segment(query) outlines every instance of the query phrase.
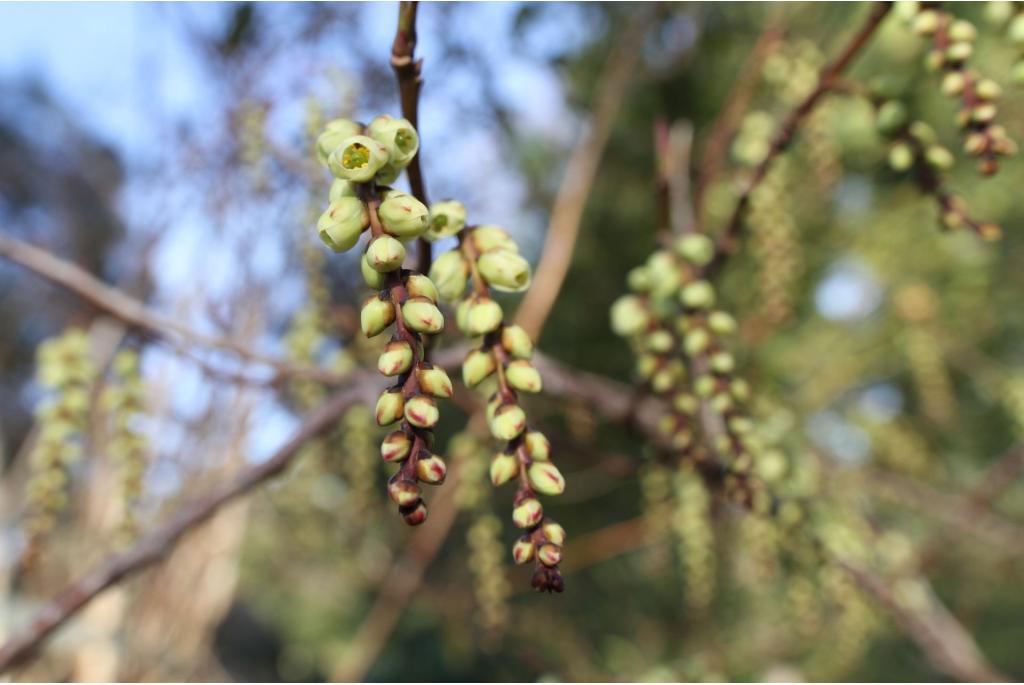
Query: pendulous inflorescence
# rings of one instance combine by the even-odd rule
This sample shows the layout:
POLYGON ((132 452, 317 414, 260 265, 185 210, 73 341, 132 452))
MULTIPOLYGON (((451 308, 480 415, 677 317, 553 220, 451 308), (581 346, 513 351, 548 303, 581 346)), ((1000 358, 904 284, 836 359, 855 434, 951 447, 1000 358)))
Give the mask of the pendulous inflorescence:
POLYGON ((519 392, 536 393, 542 391, 541 375, 531 362, 534 344, 522 326, 505 324, 503 307, 491 296, 491 291, 520 292, 528 287, 532 278, 529 264, 507 232, 496 225, 467 226, 465 206, 453 200, 431 205, 431 226, 426 238, 434 240, 457 235, 458 247, 437 257, 429 271, 442 299, 456 303, 456 326, 465 337, 482 341, 468 353, 461 368, 465 386, 473 388, 493 377, 497 388, 487 401, 486 420, 492 436, 505 444, 503 449, 493 457, 489 473, 495 487, 514 480, 519 485, 513 501, 513 523, 524 532, 512 549, 515 562, 521 564, 535 562, 532 584, 537 590, 562 592, 565 584, 558 569, 566 531, 546 515, 538 496, 562 494, 566 481, 550 459, 550 442, 541 432, 529 427, 518 397, 519 392))
POLYGON ((378 371, 396 382, 381 393, 374 412, 379 426, 400 425, 383 440, 380 453, 384 461, 400 465, 388 481, 388 493, 408 525, 418 525, 426 521, 427 511, 419 483, 441 484, 448 472, 444 460, 433 452, 433 429, 439 419, 438 399, 452 396, 452 384, 445 371, 426 362, 423 337, 441 332, 445 320, 437 305, 438 291, 431 279, 418 271, 401 268, 406 256, 406 243, 423 235, 429 226, 428 207, 411 195, 388 186, 415 157, 419 147, 418 134, 408 120, 380 114, 368 126, 346 119, 330 120, 316 142, 316 155, 336 179, 329 190, 330 205, 316 223, 322 241, 336 253, 353 249, 364 232, 370 234, 360 265, 365 282, 378 292, 364 300, 360 314, 361 329, 368 338, 392 329, 393 335, 378 358, 378 371))

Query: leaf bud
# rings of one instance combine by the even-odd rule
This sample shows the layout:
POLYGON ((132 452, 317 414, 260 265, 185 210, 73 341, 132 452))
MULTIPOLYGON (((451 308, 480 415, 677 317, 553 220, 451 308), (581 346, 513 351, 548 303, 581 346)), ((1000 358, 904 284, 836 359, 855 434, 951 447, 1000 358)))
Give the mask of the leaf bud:
POLYGON ((354 197, 344 197, 335 202, 332 202, 326 211, 318 218, 317 227, 319 236, 324 243, 335 252, 343 252, 352 248, 357 242, 361 234, 369 225, 369 216, 366 208, 362 201, 354 197))
POLYGON ((417 476, 420 481, 430 484, 437 485, 443 483, 446 477, 447 472, 447 468, 443 459, 436 455, 432 455, 426 458, 421 458, 417 461, 416 466, 417 476))
POLYGON ((542 494, 552 496, 558 495, 563 493, 565 488, 565 480, 558 468, 551 461, 541 461, 533 463, 529 466, 527 474, 531 485, 536 491, 542 494))
POLYGON ((520 359, 509 362, 506 368, 506 375, 508 382, 515 390, 532 393, 539 393, 542 389, 542 379, 539 372, 531 365, 529 361, 520 359))
POLYGON ((474 387, 491 375, 497 369, 492 352, 488 350, 481 350, 477 349, 469 352, 464 361, 462 367, 463 383, 470 388, 474 387))
POLYGON ((405 460, 408 456, 411 450, 413 439, 405 432, 401 430, 396 430, 386 436, 381 444, 381 456, 383 461, 388 462, 397 462, 405 460))
POLYGON ((518 325, 507 325, 502 328, 501 335, 501 345, 511 357, 521 359, 528 359, 532 357, 534 346, 532 341, 529 335, 524 328, 518 325))
POLYGON ((526 498, 513 508, 513 521, 516 526, 520 528, 530 528, 538 524, 543 519, 543 508, 539 500, 532 498, 526 498))
POLYGON ((409 342, 402 340, 393 340, 388 342, 378 359, 378 371, 385 376, 396 376, 407 372, 411 367, 413 359, 413 349, 409 342))
POLYGON ((374 337, 388 327, 395 319, 395 310, 390 300, 383 300, 377 295, 373 295, 365 300, 361 309, 360 316, 361 329, 366 337, 374 337))
POLYGON ((404 241, 410 240, 420 236, 426 231, 429 219, 427 207, 413 196, 404 193, 390 196, 381 203, 378 209, 378 215, 385 231, 404 241))
POLYGON ((318 137, 315 145, 317 157, 321 164, 327 166, 330 154, 339 146, 348 139, 361 133, 363 128, 361 124, 348 119, 338 118, 327 122, 324 130, 318 137))
POLYGON ((417 381, 422 391, 434 397, 443 398, 450 398, 453 393, 453 388, 451 380, 444 369, 426 364, 421 364, 416 370, 417 381))
POLYGON ((331 172, 335 177, 358 183, 365 183, 373 179, 376 174, 388 161, 388 152, 386 147, 369 137, 362 135, 355 135, 345 140, 332 151, 328 157, 328 166, 331 172))
POLYGON ((698 233, 691 233, 678 238, 672 246, 678 255, 695 266, 702 267, 708 264, 714 258, 715 248, 713 241, 706 235, 698 233))
POLYGON ((527 563, 533 559, 535 551, 535 545, 528 536, 524 536, 516 541, 513 546, 513 556, 515 563, 520 565, 527 563))
POLYGON ((419 148, 419 140, 416 130, 407 119, 393 117, 383 114, 374 118, 368 126, 367 133, 386 148, 391 163, 401 168, 406 167, 416 154, 419 148))
POLYGON ((405 406, 405 399, 400 389, 389 389, 381 393, 376 404, 375 416, 377 424, 384 427, 397 421, 402 417, 405 406))
POLYGON ((430 219, 428 229, 424 237, 432 241, 455 235, 465 227, 466 221, 466 208, 462 203, 454 200, 434 202, 430 207, 430 219))
POLYGON ((526 427, 526 418, 525 413, 519 405, 511 402, 503 404, 497 408, 489 424, 492 435, 499 440, 511 440, 519 436, 526 427))
POLYGON ((435 400, 425 395, 416 395, 408 400, 405 404, 404 409, 404 415, 407 421, 412 425, 421 428, 432 428, 439 421, 439 412, 435 400))
POLYGON ((506 483, 518 476, 520 467, 517 459, 514 454, 502 453, 498 453, 492 459, 489 473, 492 484, 497 487, 506 483))
POLYGON ((495 249, 482 254, 477 261, 477 266, 481 275, 488 284, 496 290, 504 292, 521 292, 529 287, 531 279, 531 269, 528 261, 517 253, 502 249, 495 249))
POLYGON ((408 298, 402 306, 402 313, 404 321, 409 328, 419 333, 436 334, 444 328, 444 318, 437 306, 426 297, 417 296, 408 298))

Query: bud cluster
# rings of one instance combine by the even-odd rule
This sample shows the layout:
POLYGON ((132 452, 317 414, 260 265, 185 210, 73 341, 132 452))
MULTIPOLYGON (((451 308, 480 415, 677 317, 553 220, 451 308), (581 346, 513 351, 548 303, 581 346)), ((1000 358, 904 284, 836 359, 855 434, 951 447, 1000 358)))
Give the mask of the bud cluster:
POLYGON ((384 439, 380 449, 383 461, 400 464, 398 471, 388 480, 388 494, 409 526, 422 524, 428 515, 419 483, 437 485, 444 481, 448 468, 442 458, 432 453, 434 427, 439 419, 438 399, 451 397, 453 388, 445 371, 425 361, 423 336, 440 333, 445 319, 437 306, 438 292, 430 277, 402 268, 406 253, 404 243, 424 235, 429 226, 428 208, 412 195, 387 187, 413 159, 419 147, 418 135, 408 120, 379 115, 367 127, 347 119, 330 120, 316 142, 317 156, 336 178, 329 192, 330 205, 316 224, 321 238, 333 251, 344 252, 355 246, 363 232, 371 234, 360 265, 366 284, 378 291, 363 302, 359 321, 365 337, 374 337, 393 326, 395 331, 378 359, 378 371, 396 382, 379 396, 374 415, 379 426, 400 425, 384 439))
POLYGON ((457 328, 468 338, 482 338, 481 346, 469 352, 462 366, 463 379, 467 387, 475 387, 494 376, 498 388, 489 399, 486 408, 487 424, 493 437, 505 443, 504 449, 493 457, 490 469, 491 481, 496 487, 516 479, 518 490, 513 502, 513 522, 525 531, 512 549, 516 563, 536 563, 532 585, 539 590, 561 592, 565 585, 558 569, 565 536, 564 529, 545 515, 538 495, 558 495, 564 491, 565 481, 559 470, 550 460, 550 444, 543 434, 528 427, 526 415, 518 400, 518 392, 538 393, 542 388, 542 378, 531 362, 533 343, 528 333, 518 325, 505 325, 503 308, 491 296, 490 291, 519 292, 528 288, 531 278, 530 266, 506 231, 495 225, 466 226, 466 209, 458 202, 449 201, 432 204, 429 240, 458 235, 459 248, 437 256, 429 273, 442 298, 455 303, 457 328))
POLYGON ((980 173, 990 175, 998 171, 998 157, 1014 154, 1017 146, 1007 135, 1004 127, 994 123, 997 113, 997 102, 1001 95, 1001 88, 996 81, 982 77, 967 64, 973 52, 977 33, 975 26, 967 20, 954 17, 950 12, 921 4, 910 18, 912 30, 918 35, 931 38, 933 46, 926 58, 927 68, 942 74, 941 89, 945 95, 959 99, 962 104, 955 122, 965 132, 963 151, 976 159, 980 173))
POLYGON ((967 211, 966 204, 962 198, 945 189, 941 176, 955 165, 955 158, 948 148, 939 143, 935 130, 928 123, 918 120, 911 120, 905 105, 897 99, 880 100, 876 105, 876 129, 892 141, 888 155, 888 165, 897 172, 911 172, 924 192, 934 195, 939 205, 942 225, 949 230, 967 228, 987 240, 994 240, 1001 237, 1001 228, 995 224, 974 219, 967 211))
POLYGON ((92 402, 91 391, 99 372, 91 356, 89 337, 83 330, 73 328, 45 341, 37 348, 37 381, 48 393, 37 409, 38 436, 30 461, 31 471, 26 488, 28 519, 29 557, 34 553, 39 541, 55 527, 59 513, 68 505, 69 468, 83 456, 87 422, 92 402))
POLYGON ((129 540, 137 534, 136 510, 142 494, 143 482, 147 466, 148 440, 138 424, 145 414, 145 389, 140 372, 138 354, 135 350, 123 349, 116 354, 113 360, 111 381, 105 386, 102 403, 111 424, 105 454, 111 459, 118 471, 118 477, 123 506, 122 533, 129 540))

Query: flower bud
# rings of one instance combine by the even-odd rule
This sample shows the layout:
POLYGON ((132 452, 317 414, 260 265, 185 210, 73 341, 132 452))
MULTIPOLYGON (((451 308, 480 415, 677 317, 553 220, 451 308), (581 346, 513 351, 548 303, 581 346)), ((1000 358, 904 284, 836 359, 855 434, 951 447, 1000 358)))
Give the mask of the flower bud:
POLYGON ((542 387, 542 380, 538 371, 532 366, 528 360, 514 360, 509 363, 506 368, 506 377, 510 385, 516 390, 533 393, 537 393, 541 391, 542 387))
POLYGON ((914 121, 908 128, 909 134, 923 145, 929 145, 937 142, 937 136, 934 129, 928 124, 922 121, 914 121))
POLYGON ((516 564, 523 564, 527 563, 533 559, 535 551, 535 546, 528 536, 516 540, 513 546, 513 557, 516 564))
POLYGON ((883 103, 878 109, 876 115, 876 126, 879 132, 887 136, 893 136, 906 126, 909 118, 906 106, 901 102, 897 100, 890 100, 883 103))
POLYGON ((713 286, 707 281, 700 280, 688 284, 680 291, 680 300, 684 306, 697 309, 708 308, 714 304, 715 298, 715 292, 713 286))
POLYGON ((542 432, 534 430, 528 430, 525 435, 524 444, 527 453, 532 461, 545 461, 550 459, 550 442, 542 432))
POLYGON ((395 503, 402 507, 414 505, 421 497, 421 489, 414 481, 402 479, 399 474, 395 474, 388 482, 387 488, 389 496, 395 503))
POLYGON ((417 273, 410 273, 406 279, 406 286, 407 292, 410 297, 425 297, 435 304, 438 302, 438 292, 431 279, 424 275, 417 273))
POLYGON ((948 29, 948 36, 951 41, 956 42, 973 42, 977 37, 977 30, 971 22, 961 19, 957 19, 951 23, 948 29))
POLYGON ((364 301, 360 314, 361 329, 366 337, 373 337, 387 328, 395 319, 395 310, 390 300, 383 300, 375 294, 364 301))
POLYGON ((383 461, 388 462, 396 462, 405 460, 409 455, 412 445, 412 439, 408 434, 401 430, 396 430, 386 436, 381 444, 381 456, 383 461))
POLYGON ((451 380, 444 369, 424 364, 418 367, 415 373, 421 390, 425 393, 434 397, 445 398, 450 398, 453 393, 453 388, 451 380))
POLYGON ((564 544, 566 537, 566 533, 563 527, 554 521, 548 521, 543 524, 542 531, 547 540, 552 543, 559 546, 564 544))
POLYGON ((717 352, 710 357, 710 367, 715 373, 724 374, 731 373, 735 367, 735 361, 732 355, 727 352, 717 352))
POLYGON ((328 157, 328 166, 332 174, 338 178, 359 183, 369 182, 388 161, 388 149, 380 143, 364 135, 355 135, 345 140, 332 151, 328 157))
POLYGON ((431 266, 429 273, 430 279, 435 285, 441 298, 447 301, 454 301, 462 296, 466 288, 469 270, 469 264, 459 250, 453 250, 438 256, 431 266))
POLYGON ((507 403, 498 407, 490 423, 491 434, 498 440, 512 440, 521 434, 526 426, 526 418, 525 413, 520 406, 514 403, 507 403))
POLYGON ((518 247, 509 235, 505 229, 495 225, 482 225, 472 229, 470 233, 470 238, 477 251, 482 254, 495 249, 503 249, 514 253, 518 252, 518 247))
POLYGON ((390 196, 381 203, 378 209, 378 215, 385 231, 404 241, 410 240, 423 234, 428 226, 429 217, 427 207, 413 196, 406 194, 390 196))
POLYGON ((925 157, 927 162, 932 166, 940 170, 948 170, 952 168, 955 161, 951 152, 943 146, 937 144, 929 146, 926 150, 925 157))
POLYGON ((938 13, 934 10, 926 9, 918 12, 914 18, 912 24, 912 29, 918 36, 929 36, 935 33, 939 26, 940 20, 938 13))
POLYGON ((404 521, 411 526, 418 526, 425 522, 427 518, 427 509, 422 499, 411 505, 399 508, 399 512, 403 517, 404 521))
POLYGON ((439 421, 439 411, 435 401, 431 398, 424 395, 416 395, 408 400, 405 404, 404 409, 404 414, 407 421, 412 425, 421 428, 431 428, 439 421))
POLYGON ((537 551, 537 557, 540 562, 546 566, 551 567, 557 566, 562 561, 562 551, 560 546, 549 543, 541 544, 537 551))
POLYGON ((501 334, 501 345, 511 357, 521 359, 528 359, 532 356, 534 347, 533 343, 529 335, 524 328, 518 325, 508 325, 503 327, 501 334))
POLYGON ((565 482, 564 478, 557 467, 551 461, 542 461, 531 464, 528 470, 528 477, 531 485, 536 491, 546 495, 552 496, 562 494, 565 488, 565 482))
POLYGON ((316 154, 321 164, 327 166, 330 154, 339 146, 349 138, 361 134, 363 125, 349 119, 339 118, 327 122, 324 130, 318 137, 316 143, 316 154))
POLYGON ((627 295, 619 297, 611 308, 611 327, 616 334, 625 337, 636 335, 648 327, 650 320, 649 314, 644 303, 639 297, 632 295, 627 295))
POLYGON ((360 259, 360 269, 365 283, 371 288, 378 290, 383 288, 385 280, 385 275, 377 271, 367 262, 365 253, 360 259))
POLYGON ((402 170, 403 169, 390 161, 379 169, 375 177, 375 181, 379 184, 387 185, 395 182, 399 176, 402 170))
POLYGON ((513 521, 516 526, 520 528, 531 528, 540 522, 543 517, 543 508, 539 500, 532 498, 526 498, 513 508, 513 521))
POLYGON ((498 453, 492 459, 490 466, 490 477, 492 484, 496 487, 508 482, 518 476, 520 467, 517 459, 514 455, 506 453, 498 453))
POLYGON ((378 359, 378 371, 385 376, 396 376, 404 373, 410 369, 413 359, 413 349, 409 342, 402 340, 392 340, 385 347, 378 359))
POLYGON ((675 340, 669 331, 662 329, 658 329, 648 334, 644 339, 644 343, 647 350, 653 353, 660 354, 665 354, 671 351, 675 340))
POLYGON ((386 147, 391 162, 401 168, 407 166, 416 154, 419 147, 419 140, 416 130, 406 118, 396 118, 383 114, 374 118, 369 125, 367 131, 368 135, 386 147))
POLYGON ((335 179, 330 186, 328 199, 331 204, 344 198, 349 197, 355 198, 357 195, 355 187, 351 182, 340 179, 335 179))
POLYGON ((319 236, 324 243, 335 252, 343 252, 352 248, 357 242, 361 234, 369 225, 369 217, 366 207, 357 197, 344 197, 332 203, 320 217, 317 223, 317 228, 319 236))
POLYGON ((486 296, 474 296, 469 302, 465 318, 465 334, 469 336, 477 336, 492 332, 501 325, 503 318, 503 312, 501 306, 494 300, 486 296))
POLYGON ((446 477, 447 469, 445 462, 438 455, 432 455, 429 457, 419 459, 416 464, 417 476, 420 481, 430 484, 437 485, 443 483, 446 477))
POLYGON ((942 80, 941 87, 943 94, 949 97, 954 97, 960 95, 963 91, 966 84, 966 79, 964 75, 961 71, 952 71, 945 74, 942 80))
POLYGON ((683 236, 675 241, 673 248, 678 255, 695 266, 702 267, 708 264, 713 259, 715 250, 713 241, 705 234, 692 233, 683 236))
POLYGON ((637 266, 630 270, 627 275, 627 285, 630 290, 641 293, 650 290, 651 284, 650 275, 645 267, 641 266, 637 266))
POLYGON ((529 287, 531 279, 531 271, 529 262, 517 253, 501 249, 496 249, 485 253, 477 260, 477 266, 482 276, 490 286, 499 291, 508 292, 521 292, 529 287))
POLYGON ((702 328, 696 328, 685 335, 683 344, 683 348, 687 355, 694 356, 701 354, 707 350, 711 343, 711 337, 707 330, 702 328))
POLYGON ((402 306, 402 314, 406 325, 413 330, 420 333, 435 334, 441 331, 444 326, 444 316, 435 304, 425 297, 410 297, 402 306))
POLYGON ((397 421, 402 417, 405 404, 404 397, 400 389, 389 389, 381 393, 376 404, 375 417, 378 425, 385 426, 393 423, 397 421))
POLYGON ((914 160, 914 152, 910 145, 904 142, 900 142, 893 145, 889 150, 888 159, 889 166, 897 172, 904 172, 908 170, 913 166, 914 160))
POLYGON ((737 325, 735 318, 725 311, 715 311, 709 314, 707 322, 711 331, 718 335, 730 335, 736 331, 737 325))
POLYGON ((499 394, 495 391, 489 399, 485 410, 485 414, 487 422, 492 421, 496 413, 498 408, 502 406, 503 402, 499 394))
POLYGON ((946 49, 945 58, 951 62, 957 64, 961 63, 969 59, 973 52, 973 47, 971 43, 967 42, 954 42, 946 49))
POLYGON ((474 387, 491 375, 496 369, 496 364, 492 352, 478 349, 468 353, 462 365, 462 371, 463 381, 466 386, 470 388, 474 387))
POLYGON ((679 392, 673 398, 672 405, 675 410, 681 413, 689 415, 694 415, 699 407, 699 402, 696 397, 685 392, 679 392))
POLYGON ((379 272, 386 273, 400 268, 406 254, 405 248, 399 240, 387 234, 382 234, 373 239, 366 250, 366 258, 369 265, 379 272))
POLYGON ((466 208, 460 201, 449 200, 433 203, 430 207, 430 221, 428 230, 424 237, 429 240, 434 241, 446 237, 454 236, 465 227, 466 219, 466 208))
POLYGON ((694 381, 694 391, 699 397, 706 398, 710 397, 714 393, 716 386, 716 382, 714 378, 708 375, 703 375, 698 377, 694 381))

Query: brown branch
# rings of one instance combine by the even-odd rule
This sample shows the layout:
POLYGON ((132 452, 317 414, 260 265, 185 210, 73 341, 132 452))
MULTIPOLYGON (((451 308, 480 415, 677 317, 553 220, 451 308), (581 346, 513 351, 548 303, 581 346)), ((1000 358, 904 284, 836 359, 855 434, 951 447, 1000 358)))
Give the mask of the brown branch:
POLYGON ((214 515, 221 507, 284 471, 306 443, 334 426, 339 415, 351 406, 366 399, 374 374, 365 371, 360 383, 335 395, 325 403, 267 460, 247 468, 229 482, 215 488, 204 497, 182 507, 168 523, 143 538, 125 552, 112 557, 65 589, 49 604, 39 611, 22 632, 14 634, 0 650, 0 672, 5 671, 25 659, 50 635, 105 589, 166 557, 184 535, 214 515))
POLYGON ((743 229, 743 218, 753 192, 764 179, 774 160, 789 147, 803 121, 813 110, 818 101, 835 87, 840 76, 866 44, 891 8, 891 1, 875 3, 866 21, 836 59, 820 71, 817 85, 813 91, 788 114, 774 136, 767 155, 756 168, 739 198, 730 219, 718 240, 715 259, 706 267, 709 273, 716 271, 728 257, 738 249, 740 235, 743 229))
POLYGON ((515 319, 529 334, 533 340, 537 340, 569 270, 585 206, 597 172, 600 161, 629 86, 634 79, 643 40, 650 16, 649 8, 636 12, 614 47, 601 73, 592 116, 589 125, 570 156, 551 211, 546 238, 530 291, 524 298, 515 319))
POLYGON ((182 344, 227 350, 247 361, 266 365, 275 369, 278 379, 285 377, 309 378, 327 384, 340 384, 348 381, 348 374, 340 374, 311 366, 298 364, 259 353, 231 340, 201 333, 148 309, 144 304, 114 287, 107 285, 77 265, 57 257, 47 251, 0 233, 0 256, 20 265, 48 280, 71 291, 98 309, 104 311, 125 323, 128 327, 143 330, 180 348, 182 344))

